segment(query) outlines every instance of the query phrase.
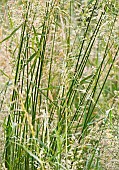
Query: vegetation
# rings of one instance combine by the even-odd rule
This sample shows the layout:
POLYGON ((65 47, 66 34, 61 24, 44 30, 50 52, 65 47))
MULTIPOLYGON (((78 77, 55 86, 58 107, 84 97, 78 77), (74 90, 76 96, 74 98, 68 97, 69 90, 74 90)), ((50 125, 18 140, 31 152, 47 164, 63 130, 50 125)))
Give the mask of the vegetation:
POLYGON ((88 0, 84 1, 64 0, 55 0, 45 1, 30 0, 26 1, 8 2, 7 9, 7 24, 2 26, 11 32, 5 32, 8 36, 4 37, 0 43, 2 48, 7 41, 7 47, 11 60, 12 73, 9 76, 5 71, 1 69, 1 74, 7 78, 5 85, 1 92, 2 96, 0 106, 0 111, 2 112, 6 100, 5 95, 10 90, 11 97, 7 102, 9 106, 9 113, 4 123, 5 139, 5 143, 3 157, 3 161, 7 170, 43 170, 47 169, 52 170, 101 170, 105 169, 102 159, 102 144, 104 137, 105 131, 110 128, 113 136, 119 136, 114 133, 115 123, 118 122, 118 93, 119 89, 118 82, 119 44, 118 33, 118 8, 119 10, 118 1, 114 0, 107 1, 101 0, 88 0), (17 11, 12 11, 11 4, 17 11))

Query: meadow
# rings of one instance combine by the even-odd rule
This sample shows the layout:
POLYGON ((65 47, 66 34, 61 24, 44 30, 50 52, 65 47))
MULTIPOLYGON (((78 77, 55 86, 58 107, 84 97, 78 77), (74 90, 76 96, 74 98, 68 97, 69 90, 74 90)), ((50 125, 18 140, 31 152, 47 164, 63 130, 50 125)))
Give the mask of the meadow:
POLYGON ((29 0, 9 0, 0 2, 0 101, 0 147, 1 151, 0 156, 1 169, 10 170, 118 170, 119 164, 119 73, 119 5, 118 0, 29 0))

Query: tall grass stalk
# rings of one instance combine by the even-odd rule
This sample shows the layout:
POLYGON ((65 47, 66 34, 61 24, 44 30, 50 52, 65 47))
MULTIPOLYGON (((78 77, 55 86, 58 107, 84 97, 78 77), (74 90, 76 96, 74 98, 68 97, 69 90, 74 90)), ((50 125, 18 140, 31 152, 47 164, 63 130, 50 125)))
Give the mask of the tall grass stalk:
POLYGON ((112 41, 112 34, 114 34, 114 30, 117 17, 117 14, 113 14, 113 20, 108 31, 108 36, 101 53, 100 60, 94 68, 90 64, 95 58, 97 48, 102 42, 100 35, 104 26, 106 16, 108 15, 107 4, 99 5, 103 2, 98 2, 98 0, 90 1, 91 7, 92 7, 87 20, 84 19, 79 33, 73 33, 76 26, 74 22, 74 1, 55 1, 53 0, 45 2, 40 6, 39 1, 34 11, 35 1, 24 2, 24 20, 21 25, 14 29, 10 35, 0 42, 2 43, 8 40, 20 29, 21 33, 17 57, 13 91, 11 98, 10 112, 6 124, 5 134, 6 138, 5 149, 5 165, 8 170, 17 170, 58 169, 56 170, 64 169, 71 170, 80 169, 90 169, 96 164, 97 168, 99 160, 95 157, 101 138, 103 130, 101 126, 99 129, 99 137, 96 141, 91 155, 87 155, 87 159, 84 158, 85 152, 88 154, 82 147, 86 144, 87 136, 90 135, 96 121, 98 122, 100 115, 96 115, 94 114, 105 85, 118 53, 119 49, 115 42, 112 41), (108 53, 112 47, 115 51, 110 65, 108 53), (41 11, 40 18, 38 16, 39 8, 41 11), (94 16, 95 12, 98 12, 97 16, 94 16), (38 21, 38 26, 36 23, 37 19, 38 21))

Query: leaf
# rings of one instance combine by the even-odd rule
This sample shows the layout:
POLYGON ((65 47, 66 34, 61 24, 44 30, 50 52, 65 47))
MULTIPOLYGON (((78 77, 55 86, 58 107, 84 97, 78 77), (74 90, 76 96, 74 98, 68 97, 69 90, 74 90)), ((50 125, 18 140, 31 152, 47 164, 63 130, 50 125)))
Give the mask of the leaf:
POLYGON ((0 42, 1 43, 2 43, 8 39, 15 34, 15 33, 23 24, 23 23, 17 27, 11 34, 1 41, 0 42))
POLYGON ((92 78, 93 75, 90 75, 86 77, 80 81, 80 85, 81 84, 87 83, 90 78, 92 78))
POLYGON ((6 77, 10 79, 9 75, 8 75, 1 69, 0 68, 0 72, 6 77))
POLYGON ((43 169, 43 164, 44 162, 40 159, 39 159, 37 155, 34 154, 24 146, 18 143, 16 144, 18 145, 24 149, 27 153, 37 161, 39 162, 42 168, 43 170, 44 168, 43 169))

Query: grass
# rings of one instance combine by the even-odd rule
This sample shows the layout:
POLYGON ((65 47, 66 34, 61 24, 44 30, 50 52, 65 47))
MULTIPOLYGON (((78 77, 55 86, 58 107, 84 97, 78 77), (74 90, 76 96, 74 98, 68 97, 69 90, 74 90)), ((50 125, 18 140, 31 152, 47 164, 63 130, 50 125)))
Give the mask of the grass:
MULTIPOLYGON (((112 105, 104 116, 105 108, 103 101, 108 98, 107 93, 108 85, 110 74, 118 57, 118 53, 119 49, 118 45, 116 28, 118 20, 118 14, 116 1, 108 3, 101 1, 86 1, 86 3, 80 3, 78 22, 75 19, 76 15, 75 6, 77 2, 71 1, 56 1, 52 0, 47 2, 29 1, 20 2, 22 7, 23 15, 20 23, 14 28, 14 22, 9 12, 10 25, 12 30, 10 34, 0 42, 2 44, 9 40, 10 53, 12 57, 14 68, 13 72, 14 76, 12 80, 12 93, 9 105, 9 114, 4 125, 5 133, 5 143, 3 159, 5 163, 5 167, 9 170, 26 170, 65 169, 79 170, 83 169, 87 170, 91 169, 98 170, 102 170, 103 166, 100 162, 101 158, 100 153, 101 151, 100 146, 103 136, 105 127, 107 126, 108 122, 112 122, 112 105), (93 138, 96 133, 98 136, 93 138), (115 7, 111 4, 114 3, 115 7)), ((4 97, 1 101, 1 111, 4 104, 4 97)), ((7 75, 2 71, 5 77, 7 75)), ((4 89, 5 94, 7 89, 4 89)))

